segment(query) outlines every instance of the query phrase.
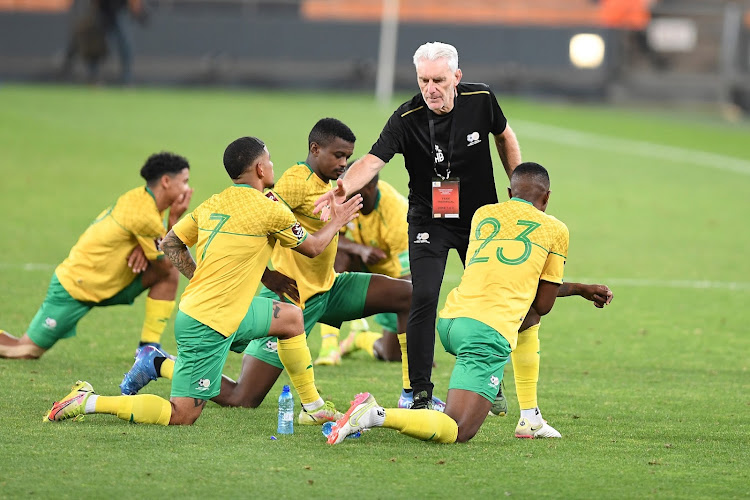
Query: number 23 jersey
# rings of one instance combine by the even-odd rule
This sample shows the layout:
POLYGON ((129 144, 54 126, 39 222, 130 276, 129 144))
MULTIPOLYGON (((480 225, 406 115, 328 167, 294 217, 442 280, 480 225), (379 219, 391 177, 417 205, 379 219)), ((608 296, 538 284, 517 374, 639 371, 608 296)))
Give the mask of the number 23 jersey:
POLYGON ((517 197, 503 203, 487 205, 477 210, 472 219, 466 266, 460 285, 451 291, 440 314, 441 318, 468 317, 484 323, 496 330, 507 339, 513 350, 516 346, 518 330, 535 297, 540 280, 562 284, 564 266, 569 246, 569 232, 564 223, 534 207, 531 203, 517 197))

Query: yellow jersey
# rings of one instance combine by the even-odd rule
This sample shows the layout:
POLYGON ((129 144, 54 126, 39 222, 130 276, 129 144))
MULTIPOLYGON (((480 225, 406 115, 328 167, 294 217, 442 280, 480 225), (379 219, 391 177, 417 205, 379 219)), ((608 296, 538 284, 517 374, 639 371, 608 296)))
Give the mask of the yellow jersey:
MULTIPOLYGON (((272 257, 273 267, 278 271, 296 280, 300 297, 300 307, 304 308, 305 302, 315 295, 330 290, 335 280, 334 263, 337 249, 338 233, 323 252, 313 259, 280 246, 275 247, 272 257)), ((299 162, 284 172, 269 195, 283 202, 288 207, 305 230, 310 233, 315 233, 326 224, 320 220, 319 215, 313 214, 314 202, 322 195, 331 190, 331 184, 320 179, 306 163, 299 162)))
POLYGON ((235 332, 246 315, 276 241, 285 247, 296 247, 306 239, 307 233, 297 222, 290 210, 282 204, 272 201, 252 186, 236 184, 211 197, 172 227, 175 235, 189 247, 195 246, 196 269, 180 300, 179 310, 227 337, 235 332))
POLYGON ((521 199, 514 198, 503 203, 486 205, 476 211, 472 220, 466 267, 459 286, 450 292, 440 313, 441 318, 467 317, 484 323, 496 330, 507 339, 512 349, 516 347, 518 330, 534 299, 540 280, 562 284, 564 267, 569 243, 569 231, 563 222, 537 209, 530 203, 521 199))
POLYGON ((157 246, 165 234, 164 215, 157 208, 154 196, 148 187, 140 187, 131 190, 120 196, 114 204, 103 211, 98 216, 80 237, 70 251, 69 256, 56 268, 55 272, 61 284, 70 295, 77 300, 85 302, 99 302, 112 297, 131 283, 137 277, 127 265, 127 257, 140 244, 147 259, 155 260, 164 256, 157 246))
POLYGON ((386 182, 381 180, 377 183, 379 192, 373 211, 367 215, 361 214, 347 225, 347 237, 356 243, 363 245, 377 248, 385 252, 386 258, 372 265, 367 265, 368 270, 373 273, 383 274, 395 278, 400 278, 410 274, 408 243, 408 225, 407 220, 408 202, 396 189, 386 182))

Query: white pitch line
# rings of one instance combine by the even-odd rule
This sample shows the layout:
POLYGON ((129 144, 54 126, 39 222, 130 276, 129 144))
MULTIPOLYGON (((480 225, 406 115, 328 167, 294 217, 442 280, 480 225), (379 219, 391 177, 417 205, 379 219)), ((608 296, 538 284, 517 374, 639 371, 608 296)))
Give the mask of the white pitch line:
POLYGON ((653 143, 645 141, 618 138, 594 133, 578 131, 566 128, 522 120, 513 120, 514 128, 517 123, 521 137, 531 137, 535 139, 559 144, 609 152, 619 154, 629 154, 681 163, 685 163, 750 175, 750 161, 727 155, 653 143))
MULTIPOLYGON (((703 280, 671 280, 649 279, 612 278, 570 277, 566 277, 565 281, 569 282, 588 283, 596 283, 605 284, 611 287, 654 288, 664 288, 706 290, 714 289, 719 290, 742 291, 750 291, 750 282, 734 282, 703 280)), ((447 272, 444 279, 456 282, 460 281, 461 275, 447 272)))
POLYGON ((43 271, 47 272, 55 269, 56 266, 54 265, 42 263, 24 263, 20 264, 12 263, 6 263, 0 262, 0 269, 20 270, 27 271, 43 271))

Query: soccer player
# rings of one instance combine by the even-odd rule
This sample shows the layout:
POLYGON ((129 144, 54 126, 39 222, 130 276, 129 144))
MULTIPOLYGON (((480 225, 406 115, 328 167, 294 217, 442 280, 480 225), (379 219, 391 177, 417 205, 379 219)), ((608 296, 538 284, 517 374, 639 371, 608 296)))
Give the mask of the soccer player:
POLYGON ((200 416, 206 401, 218 395, 221 387, 221 372, 232 344, 271 334, 278 335, 278 355, 301 399, 304 413, 317 422, 332 420, 337 413, 330 402, 323 403, 315 387, 311 356, 306 341, 301 311, 298 307, 265 298, 253 298, 275 243, 311 258, 324 251, 343 225, 357 216, 361 199, 358 195, 342 205, 331 206, 336 216, 315 234, 309 236, 284 204, 272 202, 261 191, 274 185, 274 173, 269 151, 260 139, 244 136, 230 144, 224 152, 224 165, 234 184, 205 201, 173 227, 162 242, 162 249, 174 264, 190 281, 182 296, 175 324, 178 355, 173 368, 173 379, 170 402, 153 395, 117 396, 108 397, 95 395, 90 384, 80 381, 68 396, 54 405, 45 418, 50 421, 64 420, 85 413, 110 413, 129 421, 166 425, 191 425, 200 416), (188 249, 196 244, 197 265, 188 249))
POLYGON ((159 249, 158 244, 172 226, 182 216, 190 202, 192 190, 189 186, 189 164, 185 158, 164 151, 150 156, 139 172, 147 184, 131 190, 120 196, 114 204, 99 214, 74 245, 68 256, 55 270, 44 301, 23 336, 17 338, 4 331, 0 331, 0 357, 19 359, 38 359, 59 340, 76 335, 76 325, 92 308, 123 304, 132 304, 137 296, 148 289, 140 345, 160 346, 160 339, 174 308, 179 273, 159 249), (164 212, 169 209, 168 228, 164 227, 164 212))
MULTIPOLYGON (((342 322, 384 312, 397 313, 397 325, 402 339, 411 300, 411 283, 379 274, 361 273, 348 273, 336 274, 333 267, 337 246, 335 240, 317 257, 313 259, 298 255, 276 245, 272 258, 273 267, 278 271, 296 280, 299 294, 299 304, 303 309, 305 330, 308 334, 317 322, 321 322, 339 328, 342 322)), ((356 138, 350 128, 337 119, 326 118, 317 122, 309 134, 307 160, 291 167, 284 173, 268 196, 291 209, 306 231, 314 235, 325 226, 313 213, 314 201, 323 193, 329 191, 331 181, 338 179, 346 167, 347 159, 352 155, 356 138)), ((225 376, 221 393, 214 401, 223 405, 255 408, 259 406, 283 370, 277 351, 278 345, 276 338, 271 336, 253 340, 246 345, 240 376, 236 382, 225 376)), ((159 356, 152 361, 136 362, 130 372, 130 379, 146 382, 158 375, 168 377, 170 362, 159 356), (161 362, 160 371, 151 368, 161 362)), ((402 389, 409 389, 408 364, 402 363, 402 389)), ((264 287, 258 292, 260 297, 274 298, 275 294, 264 287)), ((242 346, 236 341, 232 350, 239 350, 242 346)), ((305 415, 300 415, 300 423, 305 423, 305 415)))
MULTIPOLYGON (((537 163, 521 163, 511 175, 510 201, 480 207, 473 215, 466 267, 459 286, 451 291, 439 316, 438 331, 445 350, 456 356, 456 362, 452 375, 444 414, 431 410, 383 409, 368 392, 357 395, 346 415, 335 424, 327 442, 339 444, 348 435, 359 430, 380 426, 398 430, 402 433, 419 439, 443 443, 466 442, 476 434, 495 398, 502 379, 503 367, 516 343, 519 328, 531 305, 540 316, 546 314, 552 309, 562 281, 569 240, 568 229, 561 221, 545 214, 550 194, 548 172, 537 163)), ((544 426, 540 414, 539 421, 529 424, 532 428, 544 426)))
MULTIPOLYGON (((346 237, 340 237, 334 268, 337 272, 352 271, 365 271, 411 281, 408 256, 408 238, 406 216, 408 205, 406 199, 389 184, 376 175, 359 193, 363 198, 363 207, 357 220, 346 226, 346 237)), ((401 361, 401 350, 397 335, 397 316, 393 313, 382 313, 375 316, 375 320, 384 329, 382 333, 368 331, 367 323, 361 319, 362 325, 353 325, 350 335, 339 345, 339 329, 326 325, 321 325, 322 344, 320 354, 314 363, 326 365, 340 364, 340 358, 358 349, 364 350, 375 359, 386 361, 401 361)))

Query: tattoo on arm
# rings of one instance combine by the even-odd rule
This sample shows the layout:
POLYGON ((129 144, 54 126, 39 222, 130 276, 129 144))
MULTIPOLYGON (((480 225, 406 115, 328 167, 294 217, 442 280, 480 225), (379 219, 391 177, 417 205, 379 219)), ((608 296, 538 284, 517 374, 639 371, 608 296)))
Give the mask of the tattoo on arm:
POLYGON ((273 314, 274 318, 278 319, 279 318, 280 310, 280 306, 278 301, 273 301, 273 314))
POLYGON ((196 266, 195 262, 187 247, 174 233, 170 231, 161 243, 161 249, 179 271, 189 279, 192 279, 196 266))
POLYGON ((195 398, 194 399, 194 407, 197 408, 205 405, 206 401, 206 400, 195 398))

